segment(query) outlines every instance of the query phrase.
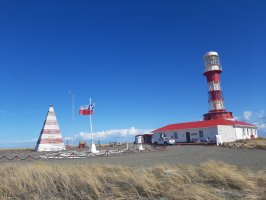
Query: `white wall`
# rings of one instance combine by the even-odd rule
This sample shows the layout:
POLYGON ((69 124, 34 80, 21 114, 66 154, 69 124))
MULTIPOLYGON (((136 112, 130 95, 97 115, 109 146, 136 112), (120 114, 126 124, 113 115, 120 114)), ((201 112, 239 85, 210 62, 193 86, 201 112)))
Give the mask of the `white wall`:
POLYGON ((222 136, 223 143, 224 142, 233 142, 237 140, 235 128, 232 126, 219 125, 217 126, 218 128, 218 134, 222 136))
POLYGON ((198 140, 198 139, 206 141, 209 136, 209 138, 211 141, 216 142, 217 128, 218 127, 210 127, 208 128, 202 128, 192 129, 188 129, 173 131, 161 131, 161 132, 166 134, 168 138, 169 137, 174 137, 177 143, 178 142, 186 142, 186 132, 189 132, 190 134, 190 139, 193 140, 198 140), (203 132, 203 137, 199 137, 199 132, 201 129, 203 132), (175 134, 176 133, 178 134, 178 138, 175 138, 175 134))
POLYGON ((168 137, 174 137, 177 143, 178 142, 186 142, 186 132, 190 132, 190 138, 191 140, 195 140, 199 139, 205 141, 206 141, 209 136, 210 140, 211 141, 216 142, 216 135, 221 135, 223 142, 233 142, 237 140, 246 139, 250 139, 252 134, 253 134, 256 139, 258 137, 256 128, 248 127, 237 127, 225 125, 217 125, 216 127, 202 128, 192 129, 188 129, 173 131, 161 131, 161 133, 165 133, 168 137), (202 130, 203 132, 203 138, 199 137, 199 131, 202 130), (178 133, 178 138, 175 138, 174 132, 178 133))
POLYGON ((244 136, 243 132, 243 128, 241 127, 235 127, 236 139, 236 140, 245 139, 246 139, 244 136))
POLYGON ((235 127, 235 128, 237 135, 237 140, 244 139, 249 139, 253 138, 251 137, 253 134, 254 138, 255 138, 259 137, 257 135, 257 129, 252 127, 235 127))

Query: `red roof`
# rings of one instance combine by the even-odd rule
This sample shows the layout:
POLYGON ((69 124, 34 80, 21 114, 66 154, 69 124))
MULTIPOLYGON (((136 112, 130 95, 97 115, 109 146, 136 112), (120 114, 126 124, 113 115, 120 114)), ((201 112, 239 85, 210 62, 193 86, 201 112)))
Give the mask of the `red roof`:
POLYGON ((202 128, 214 127, 218 125, 230 125, 243 126, 247 126, 256 127, 256 126, 245 122, 234 120, 219 119, 215 120, 209 120, 190 122, 174 124, 171 124, 160 128, 153 131, 152 132, 168 131, 177 130, 187 129, 202 128))

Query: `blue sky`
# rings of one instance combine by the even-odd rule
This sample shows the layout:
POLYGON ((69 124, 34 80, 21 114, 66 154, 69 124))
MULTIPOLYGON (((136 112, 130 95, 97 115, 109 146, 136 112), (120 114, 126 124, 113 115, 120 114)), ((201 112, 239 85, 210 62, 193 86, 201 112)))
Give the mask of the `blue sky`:
POLYGON ((149 1, 145 0, 129 1, 2 1, 0 3, 0 146, 25 145, 34 144, 35 139, 37 139, 50 104, 54 105, 59 124, 64 137, 73 137, 89 130, 89 118, 78 115, 79 106, 87 104, 91 96, 95 103, 95 114, 93 118, 94 132, 114 130, 132 131, 132 126, 140 132, 160 127, 172 123, 199 120, 208 110, 206 78, 202 76, 203 68, 203 55, 208 51, 213 50, 218 52, 224 70, 221 76, 221 82, 227 110, 231 111, 239 119, 260 124, 259 134, 263 135, 266 131, 266 94, 265 89, 266 75, 266 2, 262 0, 232 1, 195 1, 149 1), (75 115, 72 121, 72 100, 69 90, 75 95, 75 115))

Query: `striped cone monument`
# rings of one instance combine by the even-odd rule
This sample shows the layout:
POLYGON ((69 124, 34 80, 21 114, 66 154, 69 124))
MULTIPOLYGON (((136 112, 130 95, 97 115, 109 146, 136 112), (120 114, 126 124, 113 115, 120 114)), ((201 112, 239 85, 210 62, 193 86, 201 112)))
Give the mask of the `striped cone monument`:
POLYGON ((55 114, 54 109, 52 105, 50 105, 48 113, 43 125, 40 135, 35 148, 36 151, 58 151, 65 150, 65 148, 63 140, 61 133, 55 114))

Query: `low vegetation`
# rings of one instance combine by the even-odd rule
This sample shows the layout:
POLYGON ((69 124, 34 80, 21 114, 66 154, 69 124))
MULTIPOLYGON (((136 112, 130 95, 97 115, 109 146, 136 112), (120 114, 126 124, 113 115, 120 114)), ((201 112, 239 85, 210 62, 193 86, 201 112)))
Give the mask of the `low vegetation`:
POLYGON ((234 166, 219 162, 210 161, 199 166, 183 165, 164 165, 148 168, 139 168, 116 166, 96 166, 65 163, 63 166, 61 162, 55 163, 46 162, 12 163, 2 163, 0 167, 0 199, 159 199, 163 200, 170 199, 189 199, 193 200, 208 199, 265 199, 266 195, 266 171, 253 171, 245 169, 240 169, 234 166))
POLYGON ((0 148, 0 154, 14 154, 23 152, 23 153, 27 152, 30 153, 34 151, 33 149, 29 148, 0 148))
POLYGON ((254 139, 240 140, 239 140, 235 142, 228 143, 224 143, 224 145, 225 147, 240 148, 258 149, 265 149, 266 151, 266 138, 258 138, 254 139))

